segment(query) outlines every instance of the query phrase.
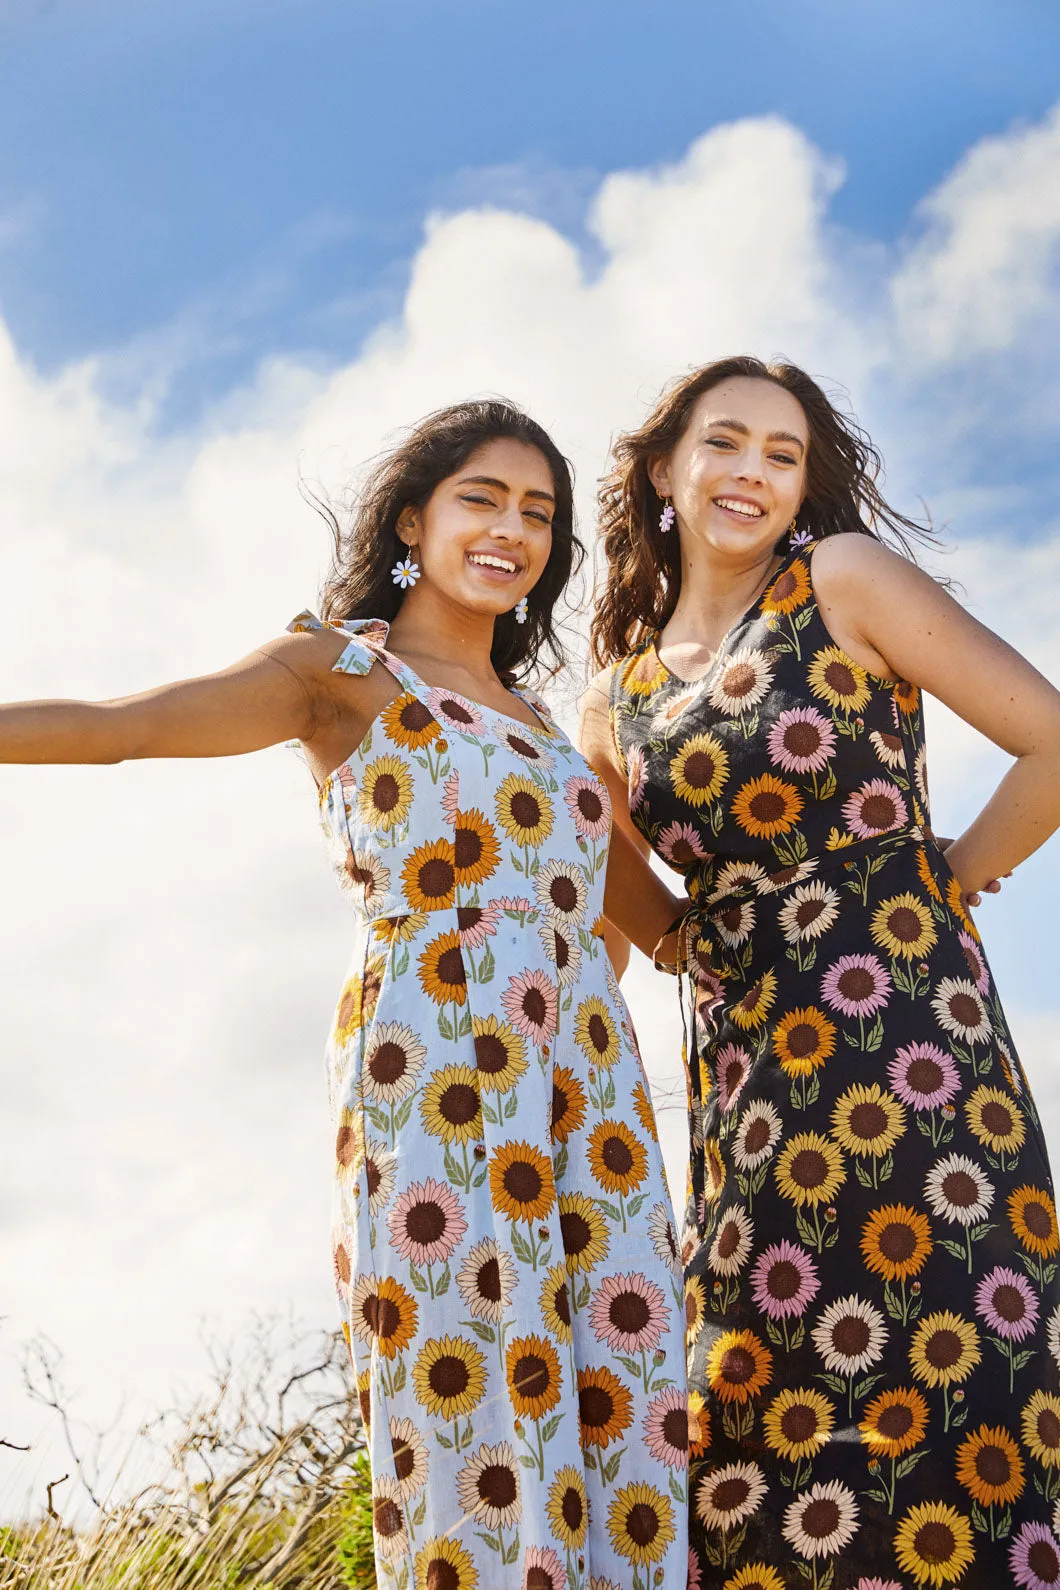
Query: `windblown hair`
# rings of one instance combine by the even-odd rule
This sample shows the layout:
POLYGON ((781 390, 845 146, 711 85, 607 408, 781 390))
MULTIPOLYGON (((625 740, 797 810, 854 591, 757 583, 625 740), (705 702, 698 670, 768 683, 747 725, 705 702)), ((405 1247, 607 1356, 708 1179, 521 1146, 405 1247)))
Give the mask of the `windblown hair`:
POLYGON ((740 376, 771 381, 796 397, 806 416, 809 435, 805 497, 795 527, 819 539, 852 530, 892 543, 907 557, 915 557, 911 541, 932 542, 931 526, 906 517, 888 504, 877 485, 883 469, 880 454, 853 418, 840 412, 810 376, 795 365, 763 361, 748 355, 717 360, 670 384, 642 426, 619 436, 612 449, 612 466, 598 492, 599 524, 606 559, 607 583, 591 625, 592 651, 598 665, 604 666, 633 649, 645 635, 661 629, 673 614, 680 590, 681 570, 679 536, 660 532, 659 521, 663 503, 647 475, 650 460, 668 454, 683 435, 699 396, 725 381, 740 376))
POLYGON ((334 558, 321 592, 321 612, 325 619, 395 618, 405 594, 392 580, 391 569, 409 550, 396 534, 397 520, 406 506, 424 507, 439 484, 460 470, 473 453, 491 441, 507 438, 539 449, 550 467, 555 499, 550 557, 540 578, 527 596, 527 622, 518 625, 513 612, 500 615, 495 622, 491 661, 501 679, 509 683, 530 673, 547 650, 554 669, 562 665, 564 654, 553 614, 570 578, 585 556, 575 530, 572 469, 546 431, 518 407, 500 398, 467 401, 434 412, 412 427, 396 447, 376 461, 341 518, 326 499, 307 489, 307 497, 328 523, 334 539, 334 558))

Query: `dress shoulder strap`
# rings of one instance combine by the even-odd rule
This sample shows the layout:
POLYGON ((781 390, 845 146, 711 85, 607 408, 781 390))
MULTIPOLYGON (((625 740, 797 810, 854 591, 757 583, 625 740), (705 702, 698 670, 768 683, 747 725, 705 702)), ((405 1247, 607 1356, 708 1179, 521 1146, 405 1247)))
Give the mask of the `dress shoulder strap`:
POLYGON ((294 633, 333 630, 347 637, 347 645, 332 666, 332 671, 355 675, 366 675, 377 662, 387 669, 407 691, 415 692, 421 687, 418 677, 405 663, 385 649, 390 625, 384 620, 375 618, 322 620, 309 610, 303 610, 287 626, 288 631, 294 633))
POLYGON ((550 707, 543 697, 536 691, 530 688, 521 686, 512 686, 511 692, 530 707, 549 727, 553 726, 554 716, 550 707))

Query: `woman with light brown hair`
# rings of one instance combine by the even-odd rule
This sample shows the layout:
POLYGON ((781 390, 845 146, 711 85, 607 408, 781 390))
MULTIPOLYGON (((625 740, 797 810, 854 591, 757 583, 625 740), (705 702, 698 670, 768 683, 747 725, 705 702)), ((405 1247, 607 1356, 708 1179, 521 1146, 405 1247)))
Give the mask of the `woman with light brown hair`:
POLYGON ((687 1056, 691 1161, 685 1252, 692 1433, 690 1583, 748 1589, 1014 1583, 1035 1589, 1060 1582, 1052 1506, 1060 1492, 1060 1250, 1046 1145, 969 909, 1060 824, 1060 694, 1023 659, 969 616, 909 555, 922 528, 887 504, 876 485, 881 460, 866 437, 799 368, 734 357, 675 382, 640 428, 619 438, 600 500, 608 582, 592 631, 601 672, 586 698, 582 743, 630 835, 681 873, 693 902, 678 931, 659 943, 657 961, 690 973, 694 994, 687 1056), (994 795, 958 840, 936 841, 930 826, 920 690, 927 689, 1016 759, 994 795))

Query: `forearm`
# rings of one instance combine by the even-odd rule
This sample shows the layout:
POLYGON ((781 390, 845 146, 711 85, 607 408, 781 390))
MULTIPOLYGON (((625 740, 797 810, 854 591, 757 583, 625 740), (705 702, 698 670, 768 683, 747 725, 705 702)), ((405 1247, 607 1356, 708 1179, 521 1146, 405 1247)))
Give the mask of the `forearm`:
POLYGON ((960 882, 963 894, 974 894, 984 889, 990 880, 1002 877, 1038 849, 1060 825, 1060 753, 1040 751, 1019 757, 1005 775, 994 794, 965 832, 946 849, 946 859, 960 882))
POLYGON ((616 826, 612 832, 605 888, 605 915, 614 928, 650 958, 657 944, 688 903, 670 891, 621 828, 616 826))
POLYGON ((0 705, 0 763, 113 763, 123 760, 129 751, 122 749, 118 718, 110 703, 94 703, 70 700, 43 700, 0 705))
MULTIPOLYGON (((118 699, 94 703, 74 700, 31 701, 0 706, 0 762, 43 763, 111 763, 140 758, 221 757, 253 751, 284 740, 310 738, 317 720, 312 690, 288 659, 294 653, 296 662, 305 662, 306 647, 297 643, 315 644, 315 637, 291 636, 269 644, 275 652, 283 648, 286 658, 262 649, 219 673, 175 682, 118 699)), ((321 659, 330 678, 330 655, 321 659)), ((312 665, 306 670, 313 681, 312 665)))
POLYGON ((630 956, 630 942, 610 921, 605 919, 603 935, 607 954, 617 978, 621 980, 628 967, 630 956))

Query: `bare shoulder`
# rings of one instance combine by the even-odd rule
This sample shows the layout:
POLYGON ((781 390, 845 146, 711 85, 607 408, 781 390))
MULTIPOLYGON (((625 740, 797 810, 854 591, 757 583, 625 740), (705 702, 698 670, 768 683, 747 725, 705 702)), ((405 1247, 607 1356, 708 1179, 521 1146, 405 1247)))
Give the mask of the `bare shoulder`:
POLYGON ((269 639, 256 649, 259 654, 283 665, 295 673, 307 683, 322 685, 328 682, 335 664, 348 644, 347 636, 329 627, 284 633, 269 639))
MULTIPOLYGON (((881 653, 881 635, 891 632, 902 614, 923 621, 925 615, 955 609, 958 605, 940 583, 908 557, 868 535, 853 532, 825 538, 812 551, 812 577, 816 598, 827 623, 846 632, 837 636, 844 645, 861 638, 881 653)), ((879 666, 871 657, 859 658, 855 651, 855 658, 871 669, 879 666)))
POLYGON ((609 709, 611 686, 616 663, 612 663, 599 671, 590 681, 582 698, 581 706, 583 712, 588 709, 609 709))
MULTIPOLYGON (((599 732, 600 727, 608 724, 610 719, 610 705, 611 685, 615 664, 611 664, 598 672, 588 684, 579 704, 579 713, 582 736, 599 732)), ((610 739, 609 730, 606 738, 610 739)))
POLYGON ((616 763, 610 717, 610 692, 614 665, 610 665, 597 673, 589 683, 581 699, 579 713, 579 743, 583 753, 595 765, 616 763))
POLYGON ((847 532, 826 537, 813 547, 812 568, 815 588, 837 598, 845 593, 860 593, 879 580, 904 580, 910 575, 921 580, 931 579, 907 558, 888 547, 873 536, 856 532, 847 532))

